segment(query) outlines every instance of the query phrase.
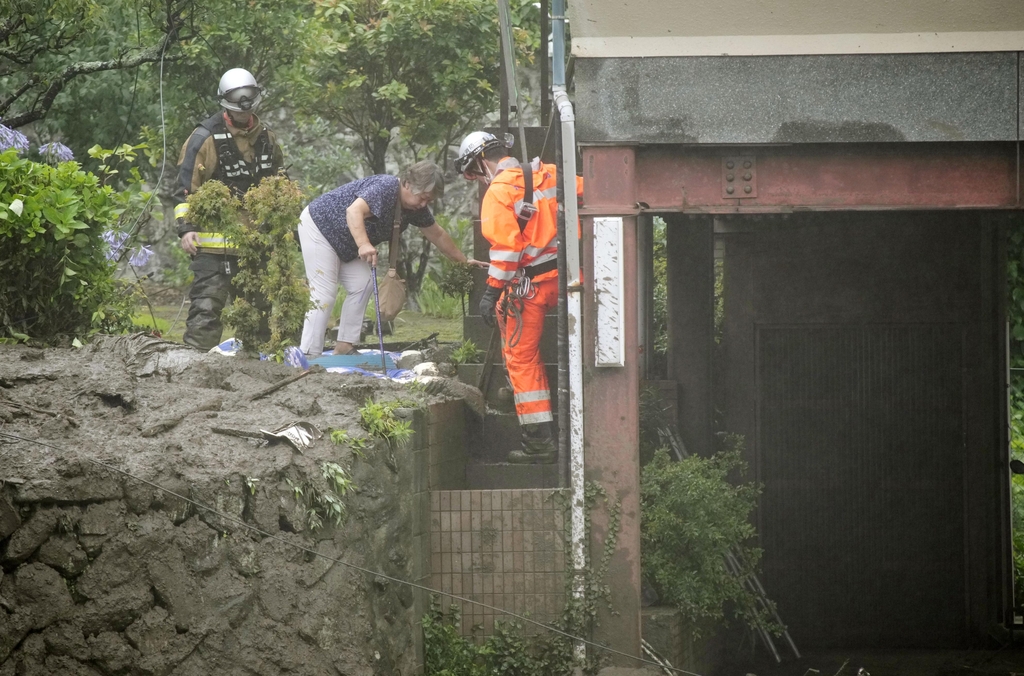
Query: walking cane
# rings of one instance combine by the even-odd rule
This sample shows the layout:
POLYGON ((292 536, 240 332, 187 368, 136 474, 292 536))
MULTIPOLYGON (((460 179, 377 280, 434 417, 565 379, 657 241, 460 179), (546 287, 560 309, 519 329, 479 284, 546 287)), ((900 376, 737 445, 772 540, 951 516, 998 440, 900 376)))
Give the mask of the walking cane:
POLYGON ((379 340, 379 346, 381 355, 382 371, 383 375, 387 376, 386 361, 384 347, 380 309, 379 292, 376 274, 376 266, 371 266, 371 273, 373 284, 375 303, 377 329, 379 340))

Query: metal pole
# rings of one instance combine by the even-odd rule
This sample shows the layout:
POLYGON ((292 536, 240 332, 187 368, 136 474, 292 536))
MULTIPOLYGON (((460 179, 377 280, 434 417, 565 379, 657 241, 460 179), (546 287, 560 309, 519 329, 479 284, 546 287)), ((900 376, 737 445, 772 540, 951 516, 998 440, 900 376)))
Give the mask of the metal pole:
MULTIPOLYGON (((559 244, 557 255, 558 277, 558 302, 557 306, 558 356, 558 444, 559 486, 564 487, 569 486, 569 473, 568 469, 570 437, 569 406, 568 325, 566 249, 566 232, 565 209, 566 177, 561 169, 563 162, 561 145, 556 138, 556 163, 558 167, 556 195, 557 203, 557 239, 559 244)), ((555 135, 559 135, 560 125, 551 125, 556 127, 555 135)))
POLYGON ((374 294, 376 315, 377 330, 379 341, 382 369, 382 374, 387 376, 386 359, 384 349, 380 308, 379 293, 376 270, 376 264, 371 267, 371 275, 373 283, 374 294))
POLYGON ((529 157, 526 140, 522 109, 523 103, 516 78, 511 21, 511 14, 507 0, 498 0, 500 28, 505 78, 508 89, 509 100, 515 99, 516 113, 524 172, 529 164, 529 157))
POLYGON ((539 50, 541 107, 540 108, 540 126, 550 125, 551 119, 551 105, 549 87, 549 35, 550 31, 549 8, 549 0, 540 0, 540 39, 539 50))
MULTIPOLYGON (((584 509, 583 368, 582 317, 582 284, 580 275, 579 224, 576 194, 576 161, 574 113, 566 91, 564 34, 565 28, 565 0, 552 0, 553 47, 552 66, 553 102, 559 114, 561 161, 558 166, 562 189, 559 204, 563 225, 559 248, 560 258, 564 254, 565 261, 567 336, 569 395, 568 417, 569 425, 569 469, 571 493, 570 534, 572 563, 575 575, 572 594, 575 598, 582 599, 585 593, 582 574, 586 564, 586 551, 584 509)), ((579 665, 586 661, 586 645, 578 641, 574 646, 574 655, 579 665)))

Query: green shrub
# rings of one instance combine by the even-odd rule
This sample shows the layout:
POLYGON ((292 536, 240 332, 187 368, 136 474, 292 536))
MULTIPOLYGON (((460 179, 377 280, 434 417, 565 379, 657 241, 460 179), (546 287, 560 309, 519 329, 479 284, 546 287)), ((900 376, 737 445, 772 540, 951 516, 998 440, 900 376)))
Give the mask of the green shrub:
POLYGON ((296 183, 281 175, 266 178, 247 192, 242 206, 219 181, 208 181, 188 199, 191 221, 203 231, 224 232, 238 249, 238 270, 233 281, 239 294, 223 314, 224 322, 234 327, 244 350, 250 354, 259 352, 280 357, 285 347, 294 343, 311 303, 300 254, 293 233, 302 202, 302 194, 296 183))
POLYGON ((740 456, 740 439, 734 435, 730 440, 732 447, 709 458, 692 456, 677 462, 671 461, 665 448, 658 450, 650 463, 643 468, 641 476, 641 557, 645 576, 664 600, 679 608, 685 618, 696 625, 701 620, 723 620, 726 607, 753 627, 758 622, 778 631, 750 592, 743 587, 741 577, 733 574, 726 566, 726 556, 734 554, 745 576, 754 572, 761 553, 751 542, 756 532, 749 519, 759 493, 759 487, 748 483, 733 485, 727 478, 732 471, 740 472, 745 468, 740 456))
POLYGON ((458 299, 463 317, 466 313, 465 299, 472 291, 474 283, 472 266, 467 263, 458 263, 445 258, 441 265, 441 273, 436 284, 444 296, 458 299))
MULTIPOLYGON (((1006 273, 1007 277, 1007 321, 1010 333, 1009 358, 1011 373, 1009 392, 1010 418, 1010 446, 1011 458, 1024 461, 1024 223, 1016 218, 1007 229, 1006 273)), ((1015 606, 1019 609, 1024 609, 1024 475, 1013 475, 1011 483, 1011 517, 1015 606)))
POLYGON ((103 235, 115 227, 138 190, 119 192, 102 184, 96 175, 82 171, 78 162, 69 161, 52 166, 20 158, 14 149, 0 153, 0 271, 0 339, 26 340, 29 336, 46 343, 98 331, 119 332, 130 328, 135 302, 134 289, 115 280, 116 262, 107 258, 109 249, 103 235))
MULTIPOLYGON (((1010 493, 1012 549, 1014 569, 1014 606, 1019 609, 1024 609, 1024 475, 1014 475, 1011 479, 1010 493)), ((1024 461, 1024 383, 1018 372, 1012 374, 1009 391, 1010 407, 1010 450, 1011 458, 1024 461)))
MULTIPOLYGON (((421 620, 424 634, 424 675, 430 676, 567 676, 573 672, 572 644, 564 636, 547 632, 534 635, 525 634, 522 623, 510 618, 495 621, 494 633, 480 644, 461 635, 458 606, 452 605, 447 614, 443 613, 434 596, 429 611, 421 620)), ((585 673, 593 673, 594 668, 586 668, 585 673)))

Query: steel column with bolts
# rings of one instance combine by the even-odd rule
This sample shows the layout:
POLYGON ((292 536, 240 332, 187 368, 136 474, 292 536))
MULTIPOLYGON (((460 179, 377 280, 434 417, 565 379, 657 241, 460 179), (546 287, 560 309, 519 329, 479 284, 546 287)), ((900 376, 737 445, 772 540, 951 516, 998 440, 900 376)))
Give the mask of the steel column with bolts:
MULTIPOLYGON (((599 625, 595 630, 595 640, 632 655, 640 655, 640 586, 639 439, 639 379, 637 302, 637 218, 627 215, 621 219, 622 249, 619 253, 622 273, 620 280, 621 302, 617 303, 622 340, 623 366, 595 367, 598 303, 593 284, 587 284, 584 296, 585 339, 584 346, 584 385, 585 471, 587 480, 602 485, 611 501, 621 501, 621 520, 617 546, 610 560, 606 581, 610 586, 615 615, 608 612, 599 604, 599 625)), ((613 219, 634 204, 633 148, 602 147, 583 149, 584 200, 590 214, 601 213, 613 219)), ((605 505, 599 502, 592 515, 591 557, 594 562, 600 558, 608 528, 609 514, 605 505)), ((583 218, 584 240, 584 279, 596 281, 594 239, 595 217, 583 218)))

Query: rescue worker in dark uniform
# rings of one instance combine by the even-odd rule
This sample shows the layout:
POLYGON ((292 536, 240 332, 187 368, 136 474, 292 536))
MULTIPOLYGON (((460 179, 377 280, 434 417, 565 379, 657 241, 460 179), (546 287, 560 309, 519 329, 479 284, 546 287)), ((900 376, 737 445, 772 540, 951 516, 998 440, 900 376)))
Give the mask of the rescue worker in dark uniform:
POLYGON ((215 179, 225 184, 238 199, 265 177, 277 174, 283 168, 283 155, 275 134, 255 114, 261 102, 262 91, 253 75, 245 69, 235 68, 224 73, 219 82, 218 95, 223 109, 200 124, 183 145, 179 161, 179 179, 176 194, 175 220, 182 247, 192 258, 193 283, 189 292, 190 304, 183 341, 187 344, 207 351, 220 342, 223 329, 221 314, 234 295, 232 279, 237 267, 237 254, 221 232, 200 232, 189 222, 186 198, 208 180, 215 179))

